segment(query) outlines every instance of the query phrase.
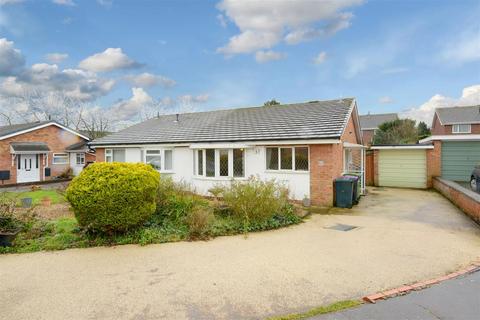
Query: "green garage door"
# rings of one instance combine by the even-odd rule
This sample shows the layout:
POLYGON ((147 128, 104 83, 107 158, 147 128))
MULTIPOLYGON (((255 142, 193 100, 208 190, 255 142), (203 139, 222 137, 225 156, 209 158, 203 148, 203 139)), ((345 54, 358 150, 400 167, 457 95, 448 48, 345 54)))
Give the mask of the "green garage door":
POLYGON ((442 144, 442 177, 449 180, 458 181, 469 181, 472 172, 475 165, 480 163, 480 141, 444 141, 442 144))
POLYGON ((394 150, 379 150, 378 169, 379 186, 381 186, 415 188, 426 188, 427 179, 426 160, 426 149, 396 149, 394 150))

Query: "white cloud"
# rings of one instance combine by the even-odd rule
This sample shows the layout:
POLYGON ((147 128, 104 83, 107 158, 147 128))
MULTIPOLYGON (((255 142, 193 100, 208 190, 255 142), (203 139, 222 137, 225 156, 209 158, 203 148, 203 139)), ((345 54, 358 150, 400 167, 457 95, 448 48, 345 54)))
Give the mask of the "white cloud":
POLYGON ((408 109, 401 113, 402 117, 406 117, 414 119, 418 121, 425 121, 429 126, 432 122, 435 109, 444 107, 461 106, 480 105, 480 85, 473 85, 463 89, 461 97, 457 98, 453 98, 444 96, 440 94, 436 94, 426 102, 419 106, 408 109))
POLYGON ((319 65, 317 64, 321 64, 325 62, 327 58, 327 53, 325 51, 321 51, 313 60, 313 63, 319 65))
POLYGON ((175 81, 167 77, 160 75, 156 75, 149 73, 144 73, 137 75, 129 75, 124 78, 133 84, 138 87, 143 87, 141 88, 149 87, 157 85, 161 85, 163 87, 167 88, 172 87, 176 85, 175 81))
POLYGON ((0 38, 0 76, 7 76, 12 75, 19 71, 23 67, 25 63, 25 59, 20 50, 15 48, 13 42, 8 40, 4 38, 0 38))
POLYGON ((69 57, 69 55, 68 54, 58 53, 50 53, 45 55, 45 59, 49 62, 55 64, 61 63, 61 62, 69 57))
POLYGON ((255 55, 256 62, 263 63, 270 61, 280 60, 285 58, 286 56, 286 54, 285 53, 277 52, 270 50, 266 51, 257 51, 255 55))
POLYGON ((57 65, 53 64, 39 63, 41 64, 35 64, 21 72, 16 76, 11 76, 4 79, 0 84, 0 95, 5 98, 14 97, 23 97, 34 94, 43 94, 52 93, 61 94, 67 97, 83 101, 92 101, 109 93, 115 84, 115 80, 99 78, 96 74, 87 71, 76 69, 70 69, 60 70, 57 65))
POLYGON ((379 98, 379 103, 384 104, 388 104, 393 103, 393 99, 391 97, 387 96, 384 96, 379 98))
POLYGON ((70 6, 74 6, 76 5, 73 0, 52 0, 52 2, 58 5, 70 6))
POLYGON ((264 49, 269 49, 276 45, 283 40, 287 43, 292 44, 322 36, 332 35, 340 30, 349 27, 353 14, 342 12, 346 8, 361 4, 364 0, 342 0, 334 1, 312 0, 282 1, 250 1, 224 0, 216 6, 221 12, 239 28, 240 33, 230 38, 229 43, 216 51, 229 55, 244 53, 249 53, 264 49))
POLYGON ((315 39, 315 38, 331 36, 338 32, 351 26, 351 19, 353 18, 353 14, 349 12, 341 13, 337 15, 336 19, 335 19, 322 28, 316 28, 310 27, 297 29, 289 33, 285 36, 285 42, 290 45, 297 44, 301 42, 308 41, 315 39))
POLYGON ((23 0, 0 0, 0 6, 8 5, 13 4, 21 3, 25 1, 23 0))
POLYGON ((124 69, 135 68, 140 66, 140 64, 136 62, 123 53, 121 48, 107 48, 106 50, 100 53, 97 53, 83 60, 79 63, 79 67, 86 70, 97 72, 107 72, 116 70, 120 69, 124 69))
POLYGON ((154 102, 153 98, 146 92, 141 88, 132 88, 132 97, 127 100, 123 100, 115 104, 110 108, 109 113, 111 118, 115 120, 120 120, 124 121, 131 120, 137 118, 142 110, 146 107, 150 105, 154 102))
POLYGON ((475 23, 475 26, 465 30, 458 34, 458 36, 448 41, 445 41, 443 51, 441 52, 441 56, 442 60, 448 63, 456 63, 460 64, 472 62, 476 61, 480 61, 480 30, 477 23, 475 23))

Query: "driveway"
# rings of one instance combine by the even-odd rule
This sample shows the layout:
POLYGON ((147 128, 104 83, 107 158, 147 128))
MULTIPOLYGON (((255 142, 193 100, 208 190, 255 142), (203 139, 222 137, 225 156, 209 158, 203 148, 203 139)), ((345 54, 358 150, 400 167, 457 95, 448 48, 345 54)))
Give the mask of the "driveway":
POLYGON ((409 283, 440 276, 466 265, 480 257, 480 233, 478 227, 447 200, 435 192, 394 189, 373 189, 354 210, 331 210, 337 215, 315 215, 303 224, 285 229, 242 236, 224 237, 205 242, 185 242, 145 246, 123 246, 107 248, 76 249, 63 251, 0 256, 0 308, 2 317, 9 319, 257 319, 275 315, 306 311, 313 307, 365 295, 409 283), (328 228, 340 223, 359 227, 350 231, 340 231, 328 228))

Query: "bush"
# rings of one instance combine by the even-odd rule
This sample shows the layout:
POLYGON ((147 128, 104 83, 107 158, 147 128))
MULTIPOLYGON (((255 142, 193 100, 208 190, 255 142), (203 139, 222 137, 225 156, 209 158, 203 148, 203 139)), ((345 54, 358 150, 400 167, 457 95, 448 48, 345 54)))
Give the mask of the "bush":
POLYGON ((14 197, 10 197, 5 193, 0 193, 0 232, 14 232, 21 228, 21 223, 15 215, 15 212, 18 199, 14 197))
POLYGON ((210 235, 210 231, 215 219, 215 217, 210 207, 196 207, 190 213, 187 217, 187 222, 189 229, 189 235, 191 239, 205 239, 210 235))
POLYGON ((145 222, 156 210, 156 196, 159 185, 159 173, 150 166, 143 164, 115 163, 95 163, 84 169, 78 177, 74 178, 66 192, 66 198, 70 203, 80 226, 90 231, 101 232, 111 234, 117 232, 124 232, 145 222))
POLYGON ((193 209, 195 207, 199 205, 204 205, 206 201, 192 192, 187 184, 174 182, 171 178, 167 177, 168 178, 161 178, 156 201, 157 205, 156 216, 158 224, 163 224, 167 220, 171 222, 182 222, 193 209))
POLYGON ((274 215, 283 213, 289 205, 288 200, 288 189, 279 184, 273 180, 267 181, 263 181, 252 176, 247 182, 233 181, 230 187, 223 190, 223 201, 231 210, 233 216, 243 221, 246 227, 251 223, 260 223, 271 219, 274 215))

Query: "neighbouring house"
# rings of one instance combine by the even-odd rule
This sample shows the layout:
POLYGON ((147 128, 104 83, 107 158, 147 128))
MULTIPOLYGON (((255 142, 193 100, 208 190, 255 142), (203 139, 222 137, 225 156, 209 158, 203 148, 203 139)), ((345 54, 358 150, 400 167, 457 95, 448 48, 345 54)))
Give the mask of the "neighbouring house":
POLYGON ((291 197, 296 200, 310 198, 313 205, 332 206, 334 197, 333 179, 347 172, 355 172, 363 176, 364 152, 356 102, 353 98, 335 100, 234 109, 160 116, 91 142, 90 146, 96 149, 96 161, 117 162, 142 162, 151 164, 163 175, 170 176, 176 181, 184 181, 190 184, 199 194, 208 195, 208 190, 218 184, 223 184, 233 180, 244 180, 251 176, 257 176, 262 179, 275 179, 287 185, 291 192, 291 197))
POLYGON ((420 141, 421 144, 432 143, 435 147, 435 163, 432 163, 432 168, 435 170, 436 176, 440 176, 448 180, 459 181, 469 181, 474 166, 480 164, 480 106, 475 106, 458 107, 442 108, 436 108, 432 123, 432 135, 420 141))
POLYGON ((90 151, 87 144, 89 138, 81 133, 66 127, 54 121, 45 121, 4 126, 0 126, 0 183, 4 185, 42 181, 53 179, 72 168, 74 174, 78 174, 83 168, 87 162, 93 162, 95 158, 94 154, 90 151))
POLYGON ((395 113, 379 114, 372 114, 368 114, 359 116, 361 129, 363 136, 363 140, 364 144, 370 146, 372 143, 375 132, 382 123, 397 120, 399 115, 395 113))

